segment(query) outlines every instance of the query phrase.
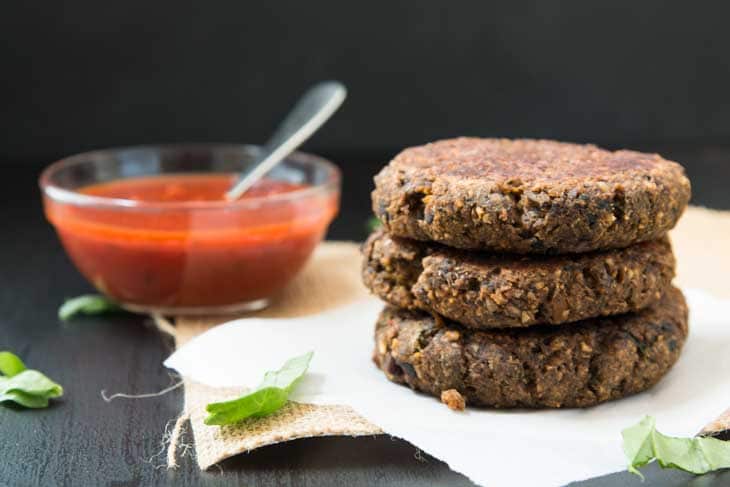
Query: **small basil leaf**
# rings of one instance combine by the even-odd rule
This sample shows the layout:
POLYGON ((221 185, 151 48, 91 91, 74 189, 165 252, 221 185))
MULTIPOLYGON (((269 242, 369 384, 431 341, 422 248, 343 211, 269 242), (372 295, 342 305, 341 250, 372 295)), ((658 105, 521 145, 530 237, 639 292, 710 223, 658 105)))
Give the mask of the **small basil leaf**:
POLYGON ((379 228, 381 225, 382 227, 382 222, 376 217, 370 217, 366 223, 366 227, 368 231, 372 232, 379 228))
POLYGON ((205 419, 205 424, 212 425, 221 425, 232 424, 251 417, 261 417, 269 415, 275 412, 285 405, 292 389, 306 372, 314 352, 309 352, 303 355, 288 360, 279 370, 267 372, 261 384, 253 391, 233 400, 208 404, 205 409, 209 414, 205 419))
POLYGON ((119 305, 102 295, 89 294, 80 296, 68 300, 58 309, 58 316, 61 320, 65 321, 78 314, 99 314, 113 311, 117 311, 121 309, 119 305))
POLYGON ((2 351, 0 354, 0 374, 10 377, 14 376, 23 371, 26 370, 26 366, 18 356, 10 352, 6 351, 2 351))
POLYGON ((308 368, 310 362, 313 355, 311 351, 307 353, 288 360, 279 370, 266 372, 263 380, 258 389, 269 387, 281 388, 289 391, 304 374, 308 368))
POLYGON ((4 375, 0 375, 0 402, 12 402, 28 408, 39 408, 48 407, 48 399, 60 397, 63 393, 63 388, 43 374, 35 370, 27 369, 21 360, 15 355, 9 352, 0 352, 0 372, 4 375))
POLYGON ((647 416, 638 424, 622 431, 624 452, 629 462, 628 470, 644 478, 638 468, 652 461, 656 460, 662 468, 674 468, 697 474, 702 474, 719 469, 730 468, 730 442, 708 437, 677 438, 664 435, 655 429, 655 422, 653 418, 647 416))
POLYGON ((63 391, 62 387, 48 378, 43 374, 35 370, 26 370, 14 376, 0 378, 0 392, 19 391, 32 395, 43 396, 50 398, 62 396, 63 391))
POLYGON ((0 393, 0 402, 13 402, 24 407, 36 409, 48 407, 49 401, 47 397, 30 395, 20 391, 8 391, 10 392, 0 393))

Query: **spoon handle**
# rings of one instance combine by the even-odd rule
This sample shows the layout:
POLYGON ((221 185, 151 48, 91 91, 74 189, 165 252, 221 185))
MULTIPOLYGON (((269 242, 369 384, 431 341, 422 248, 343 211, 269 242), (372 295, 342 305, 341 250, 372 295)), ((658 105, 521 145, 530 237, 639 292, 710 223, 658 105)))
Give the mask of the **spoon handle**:
POLYGON ((334 81, 325 81, 317 84, 311 88, 302 96, 265 145, 263 151, 249 168, 242 173, 232 188, 226 193, 225 198, 229 201, 233 201, 239 198, 264 175, 305 141, 334 113, 344 100, 346 96, 346 89, 341 83, 334 81))

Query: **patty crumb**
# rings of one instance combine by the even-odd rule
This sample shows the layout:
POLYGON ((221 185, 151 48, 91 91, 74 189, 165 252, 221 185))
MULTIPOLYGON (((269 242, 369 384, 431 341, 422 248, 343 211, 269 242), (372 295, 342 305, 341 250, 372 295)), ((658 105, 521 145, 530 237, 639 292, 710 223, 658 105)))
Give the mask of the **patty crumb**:
POLYGON ((441 392, 441 401, 448 406, 451 410, 458 411, 463 411, 466 405, 466 401, 464 397, 455 389, 449 389, 441 392))

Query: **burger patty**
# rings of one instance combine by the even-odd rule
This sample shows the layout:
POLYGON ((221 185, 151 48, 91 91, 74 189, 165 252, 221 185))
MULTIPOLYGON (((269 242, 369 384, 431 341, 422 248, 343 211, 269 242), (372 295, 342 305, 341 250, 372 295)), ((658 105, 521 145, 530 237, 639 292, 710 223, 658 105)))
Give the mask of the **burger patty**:
POLYGON ((690 183, 680 165, 656 155, 624 150, 612 152, 592 145, 582 145, 544 140, 457 138, 406 149, 395 157, 375 178, 375 188, 372 194, 373 211, 392 235, 424 241, 433 241, 458 248, 518 253, 552 254, 582 252, 623 247, 659 238, 675 225, 690 199, 690 183))
POLYGON ((540 324, 558 324, 640 310, 659 301, 664 292, 670 288, 675 268, 675 260, 667 238, 633 245, 625 249, 571 255, 545 256, 499 255, 466 251, 391 236, 383 230, 376 230, 363 246, 364 259, 362 273, 364 284, 376 295, 390 304, 406 309, 419 309, 439 314, 470 328, 497 328, 524 327, 540 324))
POLYGON ((680 291, 672 287, 656 305, 638 312, 611 317, 586 320, 571 326, 549 327, 534 327, 518 330, 469 330, 452 323, 422 312, 386 307, 376 323, 374 361, 390 380, 439 397, 445 392, 452 396, 457 392, 465 399, 467 405, 500 408, 539 408, 586 407, 644 391, 658 382, 677 360, 688 333, 686 302, 680 291))

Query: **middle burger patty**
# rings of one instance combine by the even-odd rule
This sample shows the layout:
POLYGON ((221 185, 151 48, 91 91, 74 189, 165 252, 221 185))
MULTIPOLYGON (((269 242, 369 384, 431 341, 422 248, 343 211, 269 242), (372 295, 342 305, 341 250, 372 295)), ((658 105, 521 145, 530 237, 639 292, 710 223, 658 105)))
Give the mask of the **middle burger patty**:
POLYGON ((659 301, 674 277, 675 262, 669 242, 666 238, 634 245, 623 249, 559 256, 515 256, 468 252, 439 245, 392 237, 383 231, 375 231, 366 242, 364 248, 363 280, 373 293, 393 305, 409 309, 419 309, 442 315, 471 328, 493 328, 524 327, 539 324, 558 324, 640 310, 659 301))

